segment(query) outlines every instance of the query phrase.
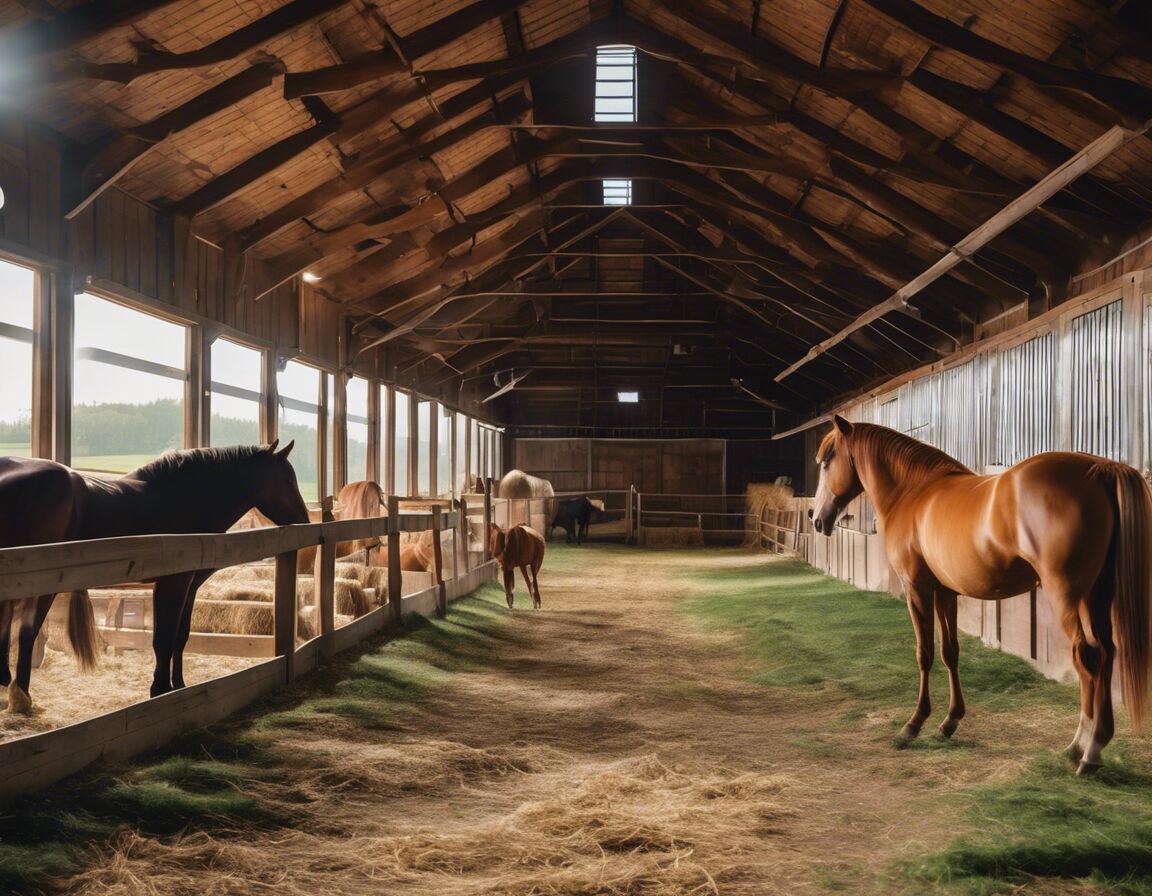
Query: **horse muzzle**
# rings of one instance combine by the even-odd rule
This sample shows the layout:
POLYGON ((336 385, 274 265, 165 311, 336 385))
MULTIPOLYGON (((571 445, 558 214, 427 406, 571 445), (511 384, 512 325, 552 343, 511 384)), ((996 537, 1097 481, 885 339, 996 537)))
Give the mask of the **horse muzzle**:
POLYGON ((810 510, 809 515, 816 532, 831 537, 833 531, 835 527, 836 519, 840 510, 833 505, 829 508, 819 513, 810 510))

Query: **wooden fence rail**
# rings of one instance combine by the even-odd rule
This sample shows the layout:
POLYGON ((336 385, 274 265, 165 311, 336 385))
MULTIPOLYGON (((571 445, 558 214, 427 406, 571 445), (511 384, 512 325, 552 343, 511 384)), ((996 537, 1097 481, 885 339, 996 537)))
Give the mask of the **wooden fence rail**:
MULTIPOLYGON (((123 759, 162 745, 184 731, 217 721, 410 613, 444 615, 449 603, 495 578, 495 564, 486 561, 470 570, 465 549, 463 562, 450 580, 444 580, 442 558, 438 549, 432 587, 409 595, 401 595, 398 557, 401 532, 466 531, 465 511, 446 511, 434 503, 431 512, 399 512, 397 497, 391 496, 386 517, 305 524, 220 534, 154 535, 80 541, 0 550, 0 601, 113 585, 195 570, 214 569, 276 557, 273 657, 234 674, 191 686, 63 728, 0 742, 0 801, 44 788, 98 759, 123 759), (334 607, 335 549, 339 542, 387 536, 390 552, 388 603, 336 629, 334 607), (318 544, 316 570, 319 635, 298 646, 296 636, 297 605, 296 556, 299 549, 318 544)), ((484 523, 491 519, 491 504, 486 500, 484 523)))

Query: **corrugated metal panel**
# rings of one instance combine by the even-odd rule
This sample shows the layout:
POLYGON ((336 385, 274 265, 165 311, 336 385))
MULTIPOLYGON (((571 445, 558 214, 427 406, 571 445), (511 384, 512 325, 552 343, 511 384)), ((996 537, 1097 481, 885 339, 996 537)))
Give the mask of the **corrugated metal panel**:
POLYGON ((940 374, 933 373, 913 381, 903 388, 901 398, 906 411, 903 431, 915 438, 930 444, 936 444, 940 398, 940 374))
POLYGON ((1115 459, 1123 459, 1127 419, 1124 411, 1122 341, 1122 302, 1118 300, 1073 319, 1069 327, 1068 338, 1071 392, 1070 399, 1070 448, 1075 451, 1083 451, 1115 459))
POLYGON ((876 412, 876 423, 880 425, 894 429, 902 430, 900 415, 900 401, 898 393, 896 396, 877 405, 876 412))
POLYGON ((941 373, 940 400, 937 409, 937 447, 974 470, 979 471, 982 463, 981 451, 984 426, 985 363, 983 358, 975 358, 941 373))
POLYGON ((995 437, 987 459, 990 464, 1009 466, 1031 455, 1059 447, 1056 431, 1056 402, 1058 387, 1056 379, 1056 336, 1048 333, 1002 351, 999 355, 996 401, 995 437))

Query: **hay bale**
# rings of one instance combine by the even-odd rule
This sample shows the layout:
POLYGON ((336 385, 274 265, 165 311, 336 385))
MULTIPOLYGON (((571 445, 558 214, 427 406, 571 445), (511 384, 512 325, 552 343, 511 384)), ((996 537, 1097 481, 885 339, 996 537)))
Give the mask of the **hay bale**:
POLYGON ((274 628, 274 608, 271 602, 248 600, 224 600, 211 598, 197 600, 193 608, 191 631, 205 633, 219 633, 243 635, 272 635, 274 628))
POLYGON ((640 543, 646 547, 704 547, 703 530, 698 527, 655 527, 647 526, 640 529, 640 543))
POLYGON ((747 532, 743 547, 758 547, 762 546, 761 533, 761 523, 766 520, 766 514, 787 512, 793 510, 794 489, 787 485, 762 483, 751 483, 746 487, 745 502, 745 509, 751 521, 751 526, 747 532))

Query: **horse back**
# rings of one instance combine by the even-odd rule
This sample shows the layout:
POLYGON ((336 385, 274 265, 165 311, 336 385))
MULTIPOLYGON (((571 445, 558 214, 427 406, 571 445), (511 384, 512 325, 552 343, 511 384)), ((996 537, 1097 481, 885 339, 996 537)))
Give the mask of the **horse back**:
POLYGON ((516 525, 509 530, 506 535, 506 543, 503 559, 504 568, 527 565, 536 570, 542 563, 545 547, 545 541, 544 536, 532 527, 523 525, 516 525))
POLYGON ((66 541, 76 537, 84 491, 82 479, 70 469, 53 461, 31 458, 0 457, 0 546, 18 546, 66 541))

